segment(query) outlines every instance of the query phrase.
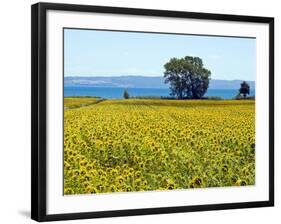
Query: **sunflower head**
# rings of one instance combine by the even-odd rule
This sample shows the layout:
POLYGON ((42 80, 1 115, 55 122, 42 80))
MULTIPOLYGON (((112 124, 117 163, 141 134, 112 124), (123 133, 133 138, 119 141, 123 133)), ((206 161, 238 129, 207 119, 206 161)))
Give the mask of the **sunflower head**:
POLYGON ((65 188, 64 191, 65 196, 66 195, 70 195, 74 194, 74 191, 70 188, 65 188))
POLYGON ((132 187, 127 185, 125 188, 126 193, 127 192, 131 192, 132 191, 132 187))
POLYGON ((140 186, 142 182, 143 181, 139 178, 134 181, 134 182, 136 186, 140 186))
POLYGON ((240 179, 236 181, 235 185, 238 186, 246 186, 247 184, 248 183, 244 180, 240 180, 240 179))
POLYGON ((118 176, 116 179, 116 182, 119 184, 121 184, 126 180, 122 177, 124 176, 118 176))
POLYGON ((134 178, 140 178, 141 176, 141 172, 140 171, 136 171, 134 176, 136 177, 134 178))
POLYGON ((115 185, 111 184, 108 188, 108 191, 111 192, 116 192, 117 191, 117 187, 115 185))

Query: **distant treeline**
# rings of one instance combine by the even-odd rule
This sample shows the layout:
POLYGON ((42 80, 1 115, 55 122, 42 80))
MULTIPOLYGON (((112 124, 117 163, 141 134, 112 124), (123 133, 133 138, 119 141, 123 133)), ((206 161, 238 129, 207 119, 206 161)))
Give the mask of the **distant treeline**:
MULTIPOLYGON (((177 97, 165 96, 131 96, 130 99, 157 99, 174 100, 192 100, 194 99, 186 98, 178 99, 177 97)), ((226 100, 222 97, 218 96, 209 96, 207 97, 203 97, 200 99, 207 100, 226 100)), ((255 96, 249 96, 245 98, 241 96, 237 96, 231 99, 234 100, 255 100, 255 96)))

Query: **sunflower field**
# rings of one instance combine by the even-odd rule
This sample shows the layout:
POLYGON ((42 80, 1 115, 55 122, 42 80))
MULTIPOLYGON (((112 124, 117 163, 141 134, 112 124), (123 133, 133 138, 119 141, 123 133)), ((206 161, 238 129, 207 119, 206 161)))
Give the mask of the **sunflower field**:
MULTIPOLYGON (((156 100, 148 100, 130 99, 126 100, 107 100, 75 108, 69 108, 64 110, 64 195, 78 194, 163 190, 253 185, 255 185, 255 101, 251 100, 156 100)), ((79 97, 75 100, 79 102, 79 97)))

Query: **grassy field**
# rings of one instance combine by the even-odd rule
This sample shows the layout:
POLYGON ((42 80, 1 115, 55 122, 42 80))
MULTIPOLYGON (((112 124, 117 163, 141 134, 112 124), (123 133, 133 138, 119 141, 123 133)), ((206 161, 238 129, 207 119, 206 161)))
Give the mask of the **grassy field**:
POLYGON ((101 98, 93 97, 79 97, 81 98, 75 97, 68 97, 64 98, 64 108, 67 109, 71 109, 78 108, 84 106, 86 106, 97 103, 97 102, 101 101, 101 98))
MULTIPOLYGON (((139 100, 135 99, 123 100, 107 100, 90 105, 84 102, 86 98, 74 98, 79 107, 75 109, 69 109, 74 100, 65 101, 67 109, 64 114, 64 194, 77 194, 136 191, 178 189, 210 187, 237 186, 250 185, 255 184, 255 101, 249 100, 222 100, 218 101, 206 100, 139 100)), ((98 100, 89 98, 86 100, 98 100)))

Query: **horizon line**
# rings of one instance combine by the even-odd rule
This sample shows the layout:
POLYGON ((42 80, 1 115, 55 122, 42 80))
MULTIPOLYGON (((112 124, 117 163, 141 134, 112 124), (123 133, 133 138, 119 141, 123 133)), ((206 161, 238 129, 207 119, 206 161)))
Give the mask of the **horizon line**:
MULTIPOLYGON (((136 77, 153 78, 160 78, 158 77, 165 78, 162 76, 153 76, 137 75, 125 75, 109 76, 99 76, 101 75, 93 76, 86 76, 88 75, 82 76, 77 75, 75 76, 64 76, 64 78, 108 78, 125 77, 136 77)), ((210 80, 214 80, 229 81, 248 81, 255 82, 255 80, 236 79, 218 79, 214 78, 214 79, 211 78, 210 80)))

